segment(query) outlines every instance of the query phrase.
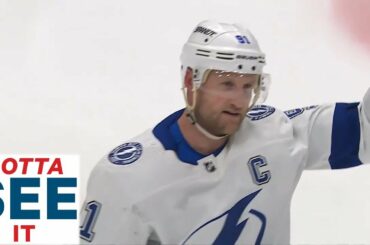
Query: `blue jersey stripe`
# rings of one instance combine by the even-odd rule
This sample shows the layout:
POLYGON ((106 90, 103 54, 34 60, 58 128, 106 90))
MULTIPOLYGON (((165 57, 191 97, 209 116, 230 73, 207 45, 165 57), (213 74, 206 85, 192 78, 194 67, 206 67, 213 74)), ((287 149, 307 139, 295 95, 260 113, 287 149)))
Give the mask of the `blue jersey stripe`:
POLYGON ((360 123, 359 118, 358 107, 359 103, 337 103, 335 108, 333 120, 332 135, 331 154, 329 158, 329 162, 332 169, 336 169, 347 168, 357 166, 362 164, 359 158, 360 133, 360 123))

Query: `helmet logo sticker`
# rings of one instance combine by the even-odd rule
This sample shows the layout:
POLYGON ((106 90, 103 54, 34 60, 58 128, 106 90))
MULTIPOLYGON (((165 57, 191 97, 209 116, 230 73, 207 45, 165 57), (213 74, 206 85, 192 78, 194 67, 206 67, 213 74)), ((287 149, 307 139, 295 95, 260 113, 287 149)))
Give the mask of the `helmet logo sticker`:
POLYGON ((130 142, 121 145, 117 147, 110 152, 108 156, 109 161, 114 164, 121 165, 125 165, 130 164, 134 162, 138 159, 139 159, 142 154, 143 149, 141 144, 136 142, 130 142))
POLYGON ((211 36, 211 37, 216 34, 218 33, 210 29, 200 26, 198 26, 194 31, 194 33, 198 33, 197 32, 201 33, 205 35, 211 36))

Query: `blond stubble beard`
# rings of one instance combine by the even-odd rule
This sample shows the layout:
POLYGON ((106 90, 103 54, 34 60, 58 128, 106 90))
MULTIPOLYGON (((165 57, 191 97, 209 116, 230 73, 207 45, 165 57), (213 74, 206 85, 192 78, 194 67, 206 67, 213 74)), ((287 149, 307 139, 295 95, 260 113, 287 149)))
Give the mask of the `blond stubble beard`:
POLYGON ((233 134, 239 129, 244 119, 244 114, 241 114, 241 115, 238 122, 232 123, 237 125, 231 130, 233 131, 228 132, 227 127, 229 125, 223 125, 221 124, 226 124, 228 122, 221 123, 222 117, 222 113, 221 111, 217 118, 205 119, 199 111, 199 107, 195 107, 197 108, 194 108, 194 113, 198 124, 205 129, 210 133, 216 136, 232 135, 233 134))

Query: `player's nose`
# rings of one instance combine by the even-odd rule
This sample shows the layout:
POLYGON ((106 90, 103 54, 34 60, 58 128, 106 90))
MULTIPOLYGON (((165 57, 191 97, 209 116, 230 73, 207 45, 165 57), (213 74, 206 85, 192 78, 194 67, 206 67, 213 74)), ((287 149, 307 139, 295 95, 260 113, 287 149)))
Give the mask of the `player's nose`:
POLYGON ((236 109, 240 110, 244 108, 249 105, 250 96, 246 95, 245 91, 242 89, 236 91, 235 92, 231 98, 230 103, 231 101, 232 107, 233 105, 236 109))

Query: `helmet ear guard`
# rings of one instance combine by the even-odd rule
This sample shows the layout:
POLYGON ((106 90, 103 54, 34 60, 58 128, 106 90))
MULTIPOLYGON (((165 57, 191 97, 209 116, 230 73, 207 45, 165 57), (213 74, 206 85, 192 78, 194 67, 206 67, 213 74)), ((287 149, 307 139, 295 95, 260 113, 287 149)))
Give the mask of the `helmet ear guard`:
POLYGON ((271 84, 271 78, 270 74, 266 73, 262 73, 260 80, 259 91, 259 95, 257 100, 255 104, 261 104, 265 102, 268 96, 269 91, 271 84))
POLYGON ((184 77, 182 90, 186 105, 186 108, 189 113, 188 114, 193 124, 196 122, 195 117, 191 112, 193 111, 195 107, 197 94, 196 91, 198 89, 194 84, 193 72, 191 68, 189 67, 183 70, 187 70, 186 71, 183 77, 184 77), (192 102, 190 105, 187 94, 188 92, 188 86, 191 84, 187 85, 189 79, 191 79, 192 91, 191 90, 193 98, 192 97, 192 102))

